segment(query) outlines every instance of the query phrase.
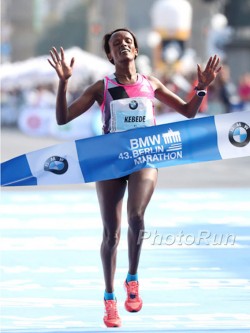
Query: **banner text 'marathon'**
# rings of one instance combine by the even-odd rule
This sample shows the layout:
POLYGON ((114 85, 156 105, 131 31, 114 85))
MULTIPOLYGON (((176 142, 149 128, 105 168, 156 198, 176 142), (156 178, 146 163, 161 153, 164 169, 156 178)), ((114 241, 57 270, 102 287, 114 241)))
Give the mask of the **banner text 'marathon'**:
POLYGON ((157 162, 169 160, 182 159, 182 151, 176 151, 178 152, 160 153, 149 155, 150 154, 140 156, 134 159, 135 166, 136 165, 143 163, 157 162))

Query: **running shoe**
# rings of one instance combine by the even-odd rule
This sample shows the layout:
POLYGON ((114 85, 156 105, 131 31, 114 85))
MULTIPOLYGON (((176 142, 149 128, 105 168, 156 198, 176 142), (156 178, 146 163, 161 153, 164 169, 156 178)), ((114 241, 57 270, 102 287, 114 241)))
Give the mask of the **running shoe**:
POLYGON ((124 305, 125 305, 125 309, 130 312, 137 312, 141 310, 142 306, 142 300, 139 295, 139 282, 137 281, 133 281, 127 282, 125 279, 124 286, 124 287, 127 292, 127 298, 124 305))
POLYGON ((117 301, 115 300, 104 300, 105 310, 105 314, 103 320, 106 326, 109 327, 120 327, 121 325, 121 320, 118 314, 117 305, 117 301))

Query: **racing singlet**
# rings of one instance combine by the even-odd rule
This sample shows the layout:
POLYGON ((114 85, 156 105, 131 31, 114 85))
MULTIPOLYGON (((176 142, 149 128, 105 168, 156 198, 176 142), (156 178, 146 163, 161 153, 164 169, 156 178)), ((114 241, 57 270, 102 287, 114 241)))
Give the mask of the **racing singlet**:
POLYGON ((133 128, 151 126, 155 125, 154 104, 153 106, 154 91, 148 79, 144 76, 140 74, 137 74, 137 83, 125 85, 118 83, 114 74, 104 77, 104 100, 101 106, 102 113, 103 131, 104 135, 105 133, 125 131, 133 128))

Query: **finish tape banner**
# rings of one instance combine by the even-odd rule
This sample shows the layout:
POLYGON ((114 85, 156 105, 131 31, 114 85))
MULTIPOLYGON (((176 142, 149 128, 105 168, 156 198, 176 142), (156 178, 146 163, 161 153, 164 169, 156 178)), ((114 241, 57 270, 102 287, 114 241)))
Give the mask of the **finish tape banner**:
POLYGON ((143 168, 160 168, 193 163, 250 156, 250 112, 236 112, 233 113, 199 118, 175 122, 156 126, 140 128, 126 131, 77 140, 52 146, 18 156, 1 164, 1 186, 20 186, 86 183, 118 178, 137 171, 143 168))

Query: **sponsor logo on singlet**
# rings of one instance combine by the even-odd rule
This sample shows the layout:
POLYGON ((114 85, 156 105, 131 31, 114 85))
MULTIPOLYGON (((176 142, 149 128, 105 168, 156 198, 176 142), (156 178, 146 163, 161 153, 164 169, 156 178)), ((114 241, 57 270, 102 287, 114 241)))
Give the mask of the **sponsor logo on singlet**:
POLYGON ((138 102, 136 100, 132 100, 129 104, 130 109, 135 110, 138 106, 138 102))

